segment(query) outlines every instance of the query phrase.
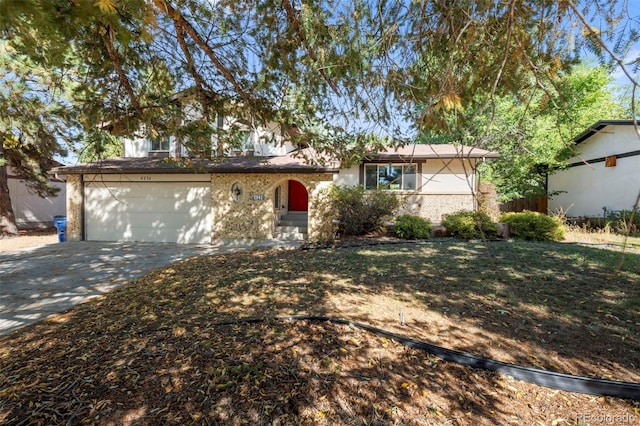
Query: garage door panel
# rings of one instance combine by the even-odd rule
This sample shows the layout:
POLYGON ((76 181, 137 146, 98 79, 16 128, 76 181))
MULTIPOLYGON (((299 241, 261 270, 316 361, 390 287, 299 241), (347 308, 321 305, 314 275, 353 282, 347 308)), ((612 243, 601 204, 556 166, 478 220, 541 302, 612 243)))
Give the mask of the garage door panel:
POLYGON ((209 243, 211 232, 211 192, 209 183, 168 182, 131 183, 111 182, 107 183, 86 183, 85 188, 85 223, 87 240, 118 241, 140 241, 194 243, 209 243))

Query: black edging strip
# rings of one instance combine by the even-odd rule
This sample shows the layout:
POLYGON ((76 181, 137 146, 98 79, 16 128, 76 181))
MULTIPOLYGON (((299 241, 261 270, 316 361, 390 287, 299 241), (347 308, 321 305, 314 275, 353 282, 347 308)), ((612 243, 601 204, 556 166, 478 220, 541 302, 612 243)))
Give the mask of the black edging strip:
POLYGON ((502 373, 517 379, 538 385, 567 391, 595 395, 616 397, 627 399, 640 400, 640 383, 625 382, 578 376, 507 363, 441 347, 404 336, 362 323, 347 320, 321 316, 290 316, 274 318, 281 321, 302 321, 325 322, 352 326, 398 342, 407 347, 416 349, 426 352, 444 360, 475 368, 502 373))
MULTIPOLYGON (((300 315, 298 316, 275 317, 271 319, 278 321, 298 321, 325 322, 355 327, 398 342, 407 347, 423 351, 444 360, 478 369, 502 373, 522 381, 550 388, 579 393, 594 395, 615 397, 640 401, 640 383, 618 381, 573 375, 535 368, 522 366, 460 352, 417 340, 363 323, 338 318, 310 315, 300 315)), ((210 327, 228 326, 242 324, 251 324, 267 322, 270 318, 248 318, 209 324, 210 327)), ((131 334, 147 334, 173 330, 166 327, 157 329, 139 331, 131 334)), ((129 334, 129 332, 122 331, 91 335, 95 337, 117 334, 129 334)))

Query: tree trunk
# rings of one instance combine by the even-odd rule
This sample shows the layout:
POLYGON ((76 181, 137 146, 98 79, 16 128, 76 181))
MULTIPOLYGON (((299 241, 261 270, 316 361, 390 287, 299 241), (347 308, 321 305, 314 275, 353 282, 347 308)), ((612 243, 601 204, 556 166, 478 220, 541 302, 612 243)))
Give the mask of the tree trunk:
POLYGON ((7 166, 0 166, 0 236, 9 236, 18 234, 18 230, 15 217, 11 203, 8 184, 8 179, 7 166))

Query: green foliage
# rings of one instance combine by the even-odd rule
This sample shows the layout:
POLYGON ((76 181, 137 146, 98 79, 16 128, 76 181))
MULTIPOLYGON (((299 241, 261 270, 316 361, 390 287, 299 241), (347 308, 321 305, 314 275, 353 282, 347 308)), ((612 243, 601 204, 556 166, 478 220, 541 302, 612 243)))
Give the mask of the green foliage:
POLYGON ((356 236, 363 235, 378 230, 384 225, 384 221, 394 215, 399 205, 397 197, 392 193, 379 190, 373 191, 365 191, 363 185, 353 187, 345 186, 333 186, 331 190, 331 196, 337 213, 338 227, 338 234, 348 236, 356 236))
MULTIPOLYGON (((20 106, 7 110, 0 101, 0 118, 10 130, 0 129, 0 140, 21 134, 26 142, 14 157, 43 158, 58 150, 60 141, 72 144, 78 136, 104 125, 116 136, 132 137, 143 128, 150 134, 178 136, 190 151, 206 157, 224 154, 209 148, 217 117, 240 117, 248 127, 275 125, 296 145, 308 145, 348 164, 357 163, 367 151, 384 149, 384 142, 413 139, 414 129, 439 131, 457 142, 470 143, 502 153, 504 159, 484 171, 506 198, 540 190, 542 177, 536 164, 552 159, 567 146, 548 143, 559 126, 565 143, 573 129, 585 127, 581 117, 614 118, 604 97, 593 96, 601 78, 568 81, 567 67, 575 61, 574 46, 590 48, 604 60, 599 36, 606 39, 621 59, 638 38, 638 25, 624 0, 611 0, 605 8, 596 1, 583 5, 588 22, 606 22, 598 34, 581 21, 575 2, 524 0, 516 2, 461 0, 449 2, 330 1, 314 2, 234 0, 208 1, 123 1, 9 0, 0 2, 0 35, 14 51, 8 62, 24 66, 18 71, 2 65, 2 84, 21 81, 19 90, 0 89, 0 96, 20 106), (198 105, 197 112, 184 106, 190 101, 198 105), (585 104, 591 113, 581 115, 585 104), (24 69, 34 74, 22 77, 24 69)), ((30 176, 44 176, 42 162, 38 159, 30 176)))
MULTIPOLYGON (((57 105, 64 100, 60 93, 64 89, 54 77, 54 73, 47 69, 36 64, 26 56, 18 53, 6 40, 0 40, 0 73, 4 76, 0 81, 0 158, 3 163, 11 166, 14 173, 24 180, 27 186, 40 196, 49 196, 57 193, 57 188, 50 185, 48 172, 52 168, 54 155, 65 155, 65 150, 58 141, 66 136, 65 132, 71 121, 70 115, 60 111, 57 105)), ((0 210, 0 218, 5 214, 0 210)))
POLYGON ((425 239, 430 237, 432 227, 430 221, 418 216, 416 216, 405 214, 397 217, 393 231, 396 236, 400 238, 412 240, 417 239, 425 239))
POLYGON ((611 212, 608 214, 607 219, 610 227, 620 234, 631 235, 637 236, 640 231, 640 213, 636 210, 620 210, 622 211, 611 212))
POLYGON ((464 113, 458 113, 450 123, 451 132, 431 131, 422 135, 421 141, 435 143, 461 143, 486 149, 499 153, 501 158, 480 165, 483 179, 494 184, 501 200, 546 196, 545 184, 547 168, 562 166, 567 158, 573 156, 573 137, 601 118, 613 119, 622 118, 629 115, 611 87, 611 78, 605 66, 580 64, 561 74, 562 81, 553 83, 544 79, 544 86, 540 87, 541 82, 537 80, 523 81, 521 93, 499 96, 490 101, 480 96, 464 113))
POLYGON ((442 225, 447 229, 447 232, 456 237, 465 239, 484 238, 488 238, 495 237, 499 231, 498 225, 484 212, 460 211, 455 213, 443 215, 442 225))
MULTIPOLYGON (((176 93, 189 93, 201 106, 206 120, 229 113, 229 103, 237 107, 235 112, 252 124, 278 123, 283 129, 295 125, 308 143, 319 150, 349 158, 353 140, 368 135, 413 137, 405 122, 415 123, 417 129, 435 129, 450 133, 488 101, 511 94, 523 95, 539 85, 550 91, 564 78, 563 73, 574 58, 573 46, 583 42, 595 50, 599 46, 592 30, 581 35, 579 26, 566 26, 566 22, 578 22, 576 9, 560 2, 519 1, 509 2, 462 0, 450 2, 327 1, 317 2, 227 0, 207 2, 193 0, 175 1, 114 0, 86 1, 7 1, 0 3, 0 30, 13 46, 35 62, 56 72, 57 78, 72 84, 73 106, 85 128, 101 123, 110 123, 115 134, 129 136, 143 125, 164 134, 178 132, 187 113, 175 107, 176 93)), ((621 58, 637 36, 637 28, 623 0, 613 0, 610 7, 584 6, 593 22, 620 23, 615 48, 621 58)), ((185 133, 201 133, 202 129, 184 129, 185 133)), ((191 142, 207 142, 206 138, 194 137, 191 142)), ((518 97, 525 111, 529 102, 518 97)), ((574 98, 563 94, 552 100, 574 98)), ((208 152, 195 146, 191 152, 208 152)))
POLYGON ((589 231, 601 230, 605 230, 624 235, 638 236, 640 233, 640 214, 638 211, 628 210, 623 210, 619 211, 612 211, 608 212, 606 217, 599 217, 581 218, 573 221, 589 231))
POLYGON ((122 157, 124 149, 122 139, 106 131, 95 128, 89 130, 85 135, 81 143, 81 150, 78 154, 78 160, 81 162, 85 162, 98 161, 111 158, 122 157))
POLYGON ((541 213, 529 211, 521 212, 509 212, 502 215, 500 221, 509 225, 509 232, 512 237, 527 240, 552 241, 560 241, 564 239, 564 226, 562 222, 559 218, 545 215, 541 213))

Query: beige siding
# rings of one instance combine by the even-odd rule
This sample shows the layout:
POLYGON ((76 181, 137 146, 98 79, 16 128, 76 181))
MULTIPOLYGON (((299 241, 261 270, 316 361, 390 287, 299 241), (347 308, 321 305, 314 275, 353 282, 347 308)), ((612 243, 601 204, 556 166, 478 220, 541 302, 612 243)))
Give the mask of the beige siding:
POLYGON ((340 186, 346 185, 347 186, 356 186, 360 184, 360 166, 357 165, 350 168, 342 169, 334 176, 334 184, 340 186))
POLYGON ((14 172, 9 166, 8 171, 9 178, 7 183, 8 185, 12 206, 18 227, 23 228, 33 228, 51 225, 53 216, 66 215, 66 186, 64 182, 55 181, 51 181, 50 185, 58 188, 59 192, 55 196, 47 197, 41 197, 36 193, 31 191, 27 186, 24 180, 12 176, 14 172))
POLYGON ((422 187, 417 191, 424 194, 455 194, 459 195, 466 194, 472 194, 475 190, 476 185, 475 180, 475 174, 473 168, 474 163, 457 159, 428 159, 422 166, 422 187))

